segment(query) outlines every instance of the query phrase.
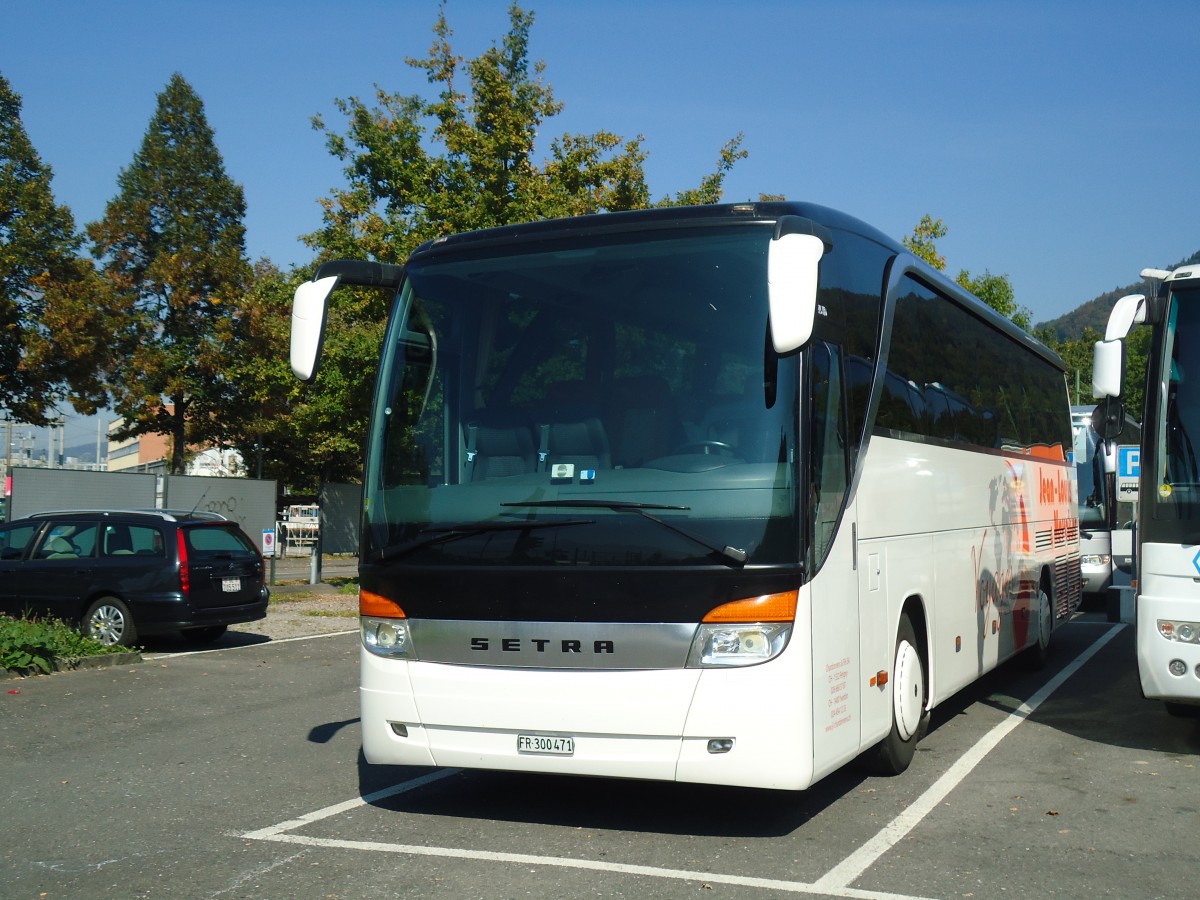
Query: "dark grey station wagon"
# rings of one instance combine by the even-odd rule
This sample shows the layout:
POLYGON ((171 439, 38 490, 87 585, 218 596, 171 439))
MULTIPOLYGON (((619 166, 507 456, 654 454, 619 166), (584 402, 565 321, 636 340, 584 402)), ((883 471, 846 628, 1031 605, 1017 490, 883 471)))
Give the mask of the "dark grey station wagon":
POLYGON ((175 632, 200 643, 218 639, 231 624, 262 619, 266 614, 269 592, 264 583, 263 559, 256 546, 236 523, 210 513, 152 510, 112 511, 68 510, 41 513, 0 525, 0 613, 59 619, 79 627, 81 631, 107 644, 133 645, 141 637, 175 632))

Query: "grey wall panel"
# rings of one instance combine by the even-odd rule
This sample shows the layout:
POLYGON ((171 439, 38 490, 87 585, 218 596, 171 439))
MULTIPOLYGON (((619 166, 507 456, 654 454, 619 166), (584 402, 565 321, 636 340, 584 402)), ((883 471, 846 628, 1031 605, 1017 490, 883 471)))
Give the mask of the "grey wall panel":
POLYGON ((12 495, 8 518, 13 519, 37 512, 61 509, 154 509, 156 505, 156 474, 104 472, 26 467, 13 467, 12 472, 12 495))
POLYGON ((238 523, 262 551, 262 531, 275 528, 276 484, 275 480, 169 475, 165 477, 163 506, 167 509, 187 511, 198 510, 216 513, 238 523))
POLYGON ((319 502, 321 521, 321 547, 323 553, 358 553, 361 529, 362 501, 362 486, 357 484, 338 484, 330 483, 322 486, 319 502))

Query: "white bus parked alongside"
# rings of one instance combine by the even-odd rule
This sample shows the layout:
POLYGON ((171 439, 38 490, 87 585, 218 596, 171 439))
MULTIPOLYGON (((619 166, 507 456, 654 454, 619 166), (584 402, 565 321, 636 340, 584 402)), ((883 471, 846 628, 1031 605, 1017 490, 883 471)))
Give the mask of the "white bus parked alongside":
MULTIPOLYGON (((1132 534, 1137 492, 1124 489, 1116 477, 1118 446, 1112 442, 1105 442, 1092 425, 1096 406, 1073 406, 1074 456, 1078 482, 1082 590, 1085 597, 1102 598, 1114 583, 1128 584, 1133 565, 1132 534)), ((1120 444, 1138 444, 1140 440, 1140 425, 1127 414, 1120 444)))
POLYGON ((1133 326, 1143 322, 1153 327, 1141 434, 1139 505, 1137 520, 1137 592, 1136 606, 1137 656, 1142 690, 1147 698, 1164 700, 1172 714, 1200 713, 1200 446, 1200 265, 1188 265, 1171 272, 1147 269, 1141 275, 1160 281, 1156 296, 1131 295, 1119 299, 1111 312, 1104 341, 1096 343, 1093 375, 1095 396, 1105 401, 1105 438, 1125 443, 1121 397, 1124 340, 1133 326))
POLYGON ((329 294, 339 284, 376 285, 396 293, 381 359, 366 459, 360 605, 362 745, 368 763, 501 769, 801 789, 864 753, 884 772, 907 768, 931 708, 1015 654, 1044 658, 1054 629, 1075 611, 1080 591, 1076 480, 1068 395, 1059 357, 875 229, 842 213, 810 204, 780 202, 616 213, 533 223, 441 238, 418 248, 403 267, 344 261, 328 263, 296 293, 292 367, 301 378, 313 378, 329 294))

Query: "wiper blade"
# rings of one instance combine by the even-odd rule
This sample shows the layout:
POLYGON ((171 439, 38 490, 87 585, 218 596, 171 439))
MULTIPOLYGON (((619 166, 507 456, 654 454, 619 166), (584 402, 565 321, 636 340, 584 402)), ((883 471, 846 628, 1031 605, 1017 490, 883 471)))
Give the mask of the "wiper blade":
POLYGON ((523 521, 463 523, 445 526, 433 526, 422 529, 420 534, 426 535, 401 546, 385 548, 375 553, 370 562, 382 562, 395 560, 419 549, 465 537, 494 532, 519 531, 590 524, 594 524, 595 520, 578 519, 574 520, 538 522, 523 521))
POLYGON ((644 502, 583 498, 577 499, 565 499, 504 502, 501 506, 564 508, 605 508, 615 510, 675 510, 679 511, 690 510, 689 506, 643 503, 644 502))
POLYGON ((684 511, 691 509, 687 506, 646 503, 634 501, 610 500, 591 498, 580 498, 578 499, 565 499, 505 502, 502 506, 565 508, 604 508, 616 511, 632 511, 672 531, 713 552, 729 565, 743 565, 747 558, 747 551, 728 545, 720 547, 697 535, 670 522, 651 514, 648 510, 661 510, 684 511))

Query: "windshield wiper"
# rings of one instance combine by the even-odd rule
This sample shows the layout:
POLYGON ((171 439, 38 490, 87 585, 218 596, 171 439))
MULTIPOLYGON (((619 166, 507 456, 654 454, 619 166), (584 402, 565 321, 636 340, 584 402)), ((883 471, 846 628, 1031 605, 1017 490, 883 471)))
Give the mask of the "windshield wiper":
POLYGON ((687 506, 646 503, 645 502, 581 498, 579 499, 565 499, 507 502, 500 504, 506 506, 557 508, 600 508, 615 511, 629 511, 634 512, 680 535, 709 550, 731 565, 743 565, 747 558, 747 551, 727 545, 722 548, 695 534, 650 513, 649 510, 661 510, 684 511, 691 509, 687 506))
POLYGON ((370 561, 381 562, 395 560, 419 549, 465 537, 495 532, 528 530, 579 525, 594 524, 595 520, 578 519, 574 520, 539 522, 524 521, 463 523, 445 526, 433 526, 422 529, 419 534, 426 535, 401 546, 385 548, 377 552, 370 561))

